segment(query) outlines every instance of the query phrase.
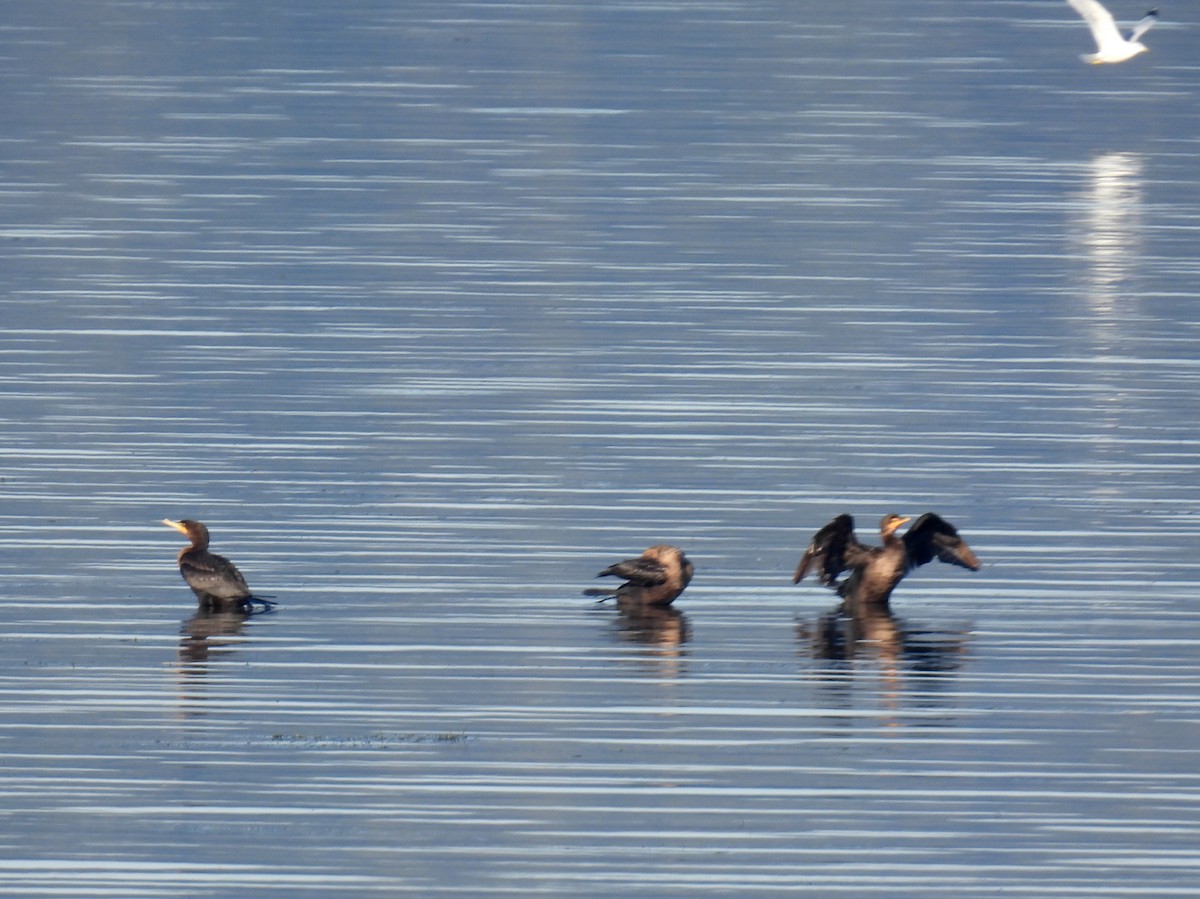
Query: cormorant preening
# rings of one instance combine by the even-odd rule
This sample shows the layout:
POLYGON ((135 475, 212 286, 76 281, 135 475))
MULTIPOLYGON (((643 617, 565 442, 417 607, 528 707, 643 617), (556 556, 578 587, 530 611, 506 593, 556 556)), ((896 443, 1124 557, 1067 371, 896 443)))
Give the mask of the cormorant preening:
POLYGON ((253 595, 240 571, 228 559, 208 551, 209 535, 207 527, 201 522, 186 519, 179 521, 164 519, 162 524, 182 532, 192 543, 180 552, 177 559, 181 574, 196 595, 202 610, 212 611, 250 610, 255 602, 267 606, 274 605, 269 600, 253 595))
POLYGON ((796 570, 793 583, 797 583, 814 567, 822 583, 834 589, 842 597, 849 612, 873 605, 886 607, 891 593, 909 571, 935 558, 973 570, 980 569, 980 562, 952 525, 933 512, 929 512, 919 517, 901 538, 896 535, 897 529, 911 519, 895 514, 885 515, 880 524, 883 546, 875 547, 862 544, 855 538, 853 517, 841 514, 815 534, 796 570), (839 583, 837 579, 844 570, 851 574, 839 583))
POLYGON ((640 557, 619 562, 600 572, 597 577, 614 576, 626 579, 624 583, 613 589, 586 589, 584 594, 603 598, 616 597, 619 605, 663 607, 670 605, 683 591, 691 580, 694 570, 692 564, 679 548, 668 545, 655 545, 646 549, 640 557))

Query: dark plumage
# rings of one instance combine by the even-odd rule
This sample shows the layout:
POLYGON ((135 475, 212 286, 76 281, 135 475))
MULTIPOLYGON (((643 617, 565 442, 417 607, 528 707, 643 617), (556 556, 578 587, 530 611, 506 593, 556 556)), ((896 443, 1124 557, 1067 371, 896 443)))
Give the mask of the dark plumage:
POLYGON ((178 554, 177 561, 183 578, 194 592, 202 609, 214 611, 247 610, 257 603, 267 606, 274 605, 269 600, 253 595, 240 571, 228 559, 208 551, 209 535, 207 527, 201 522, 186 519, 179 521, 164 519, 162 523, 184 534, 192 543, 178 554))
POLYGON ((692 578, 694 567, 679 548, 668 545, 655 545, 646 549, 640 557, 615 563, 599 573, 597 577, 613 576, 625 579, 624 583, 613 589, 586 589, 584 594, 603 598, 616 597, 620 605, 665 607, 671 604, 684 590, 692 578))
POLYGON ((867 546, 855 539, 853 518, 847 514, 841 514, 815 534, 796 570, 793 583, 797 583, 811 570, 815 570, 822 583, 843 597, 850 613, 869 605, 886 606, 893 590, 911 569, 930 562, 933 558, 973 570, 980 569, 980 562, 952 525, 935 513, 929 512, 919 517, 901 538, 896 535, 897 529, 911 519, 894 514, 885 515, 880 524, 882 546, 867 546), (837 578, 846 570, 851 574, 841 582, 837 578))

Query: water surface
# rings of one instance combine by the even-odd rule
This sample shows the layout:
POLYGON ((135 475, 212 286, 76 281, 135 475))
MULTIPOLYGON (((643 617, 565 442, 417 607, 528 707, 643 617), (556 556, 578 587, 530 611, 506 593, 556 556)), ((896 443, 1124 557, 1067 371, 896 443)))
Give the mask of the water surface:
POLYGON ((787 4, 356 4, 112 3, 15 9, 0 37, 5 110, 0 368, 2 649, 0 894, 20 896, 700 895, 1011 896, 1192 895, 1200 875, 1197 752, 1198 327, 1196 89, 1187 22, 1166 20, 1146 37, 1152 51, 1120 67, 1081 66, 1090 38, 1066 4, 851 3, 830 11, 787 4), (869 528, 885 512, 929 509, 953 520, 986 564, 981 573, 928 565, 898 590, 894 617, 831 623, 832 594, 789 578, 810 533, 842 510, 869 528), (634 621, 578 595, 599 569, 659 541, 683 545, 698 571, 674 614, 634 621), (281 602, 272 615, 200 618, 172 563, 180 542, 161 518, 201 518, 255 587, 281 602))

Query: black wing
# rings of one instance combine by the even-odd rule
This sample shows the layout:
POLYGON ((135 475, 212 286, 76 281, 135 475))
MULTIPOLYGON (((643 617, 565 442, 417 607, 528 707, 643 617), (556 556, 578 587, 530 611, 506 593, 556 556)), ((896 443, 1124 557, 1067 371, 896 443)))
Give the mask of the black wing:
POLYGON ((795 572, 793 583, 797 583, 814 567, 822 584, 831 587, 837 587, 837 578, 843 571, 856 565, 865 553, 871 549, 858 542, 854 534, 854 521, 850 514, 842 514, 818 531, 814 536, 795 572))
POLYGON ((656 586, 664 583, 667 578, 667 572, 661 564, 654 560, 643 557, 626 560, 614 564, 599 573, 596 577, 615 576, 637 585, 647 587, 656 586))
POLYGON ((929 512, 919 517, 903 536, 910 568, 926 564, 934 558, 972 570, 979 570, 981 563, 967 544, 959 536, 954 526, 936 514, 929 512))

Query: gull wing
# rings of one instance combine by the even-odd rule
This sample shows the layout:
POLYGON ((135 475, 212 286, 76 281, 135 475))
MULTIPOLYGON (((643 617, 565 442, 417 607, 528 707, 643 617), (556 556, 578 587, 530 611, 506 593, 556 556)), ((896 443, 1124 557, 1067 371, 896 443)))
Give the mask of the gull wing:
POLYGON ((1129 39, 1130 42, 1135 42, 1158 21, 1158 11, 1156 8, 1148 11, 1144 17, 1135 25, 1131 32, 1129 39))
POLYGON ((1112 15, 1098 0, 1067 0, 1070 6, 1078 12, 1087 24, 1097 45, 1100 55, 1123 46, 1127 43, 1120 33, 1112 15))

